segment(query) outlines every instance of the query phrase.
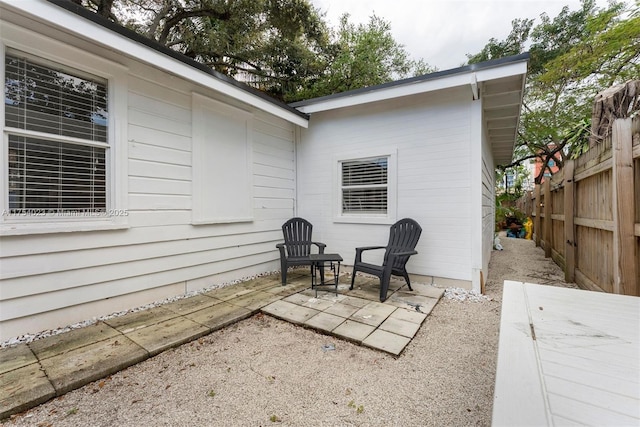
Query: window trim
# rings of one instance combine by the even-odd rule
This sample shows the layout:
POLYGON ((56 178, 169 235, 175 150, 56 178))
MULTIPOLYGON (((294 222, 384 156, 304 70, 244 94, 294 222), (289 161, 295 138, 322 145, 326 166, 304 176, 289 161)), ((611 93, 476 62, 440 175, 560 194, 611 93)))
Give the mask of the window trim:
POLYGON ((334 189, 333 202, 334 222, 341 223, 391 224, 395 223, 397 216, 397 148, 386 148, 384 149, 360 151, 335 155, 333 163, 333 191, 334 189), (382 157, 387 157, 387 214, 343 213, 342 208, 342 163, 348 161, 355 161, 371 159, 382 157))
MULTIPOLYGON (((5 81, 5 58, 7 53, 20 55, 24 53, 28 58, 47 66, 60 64, 62 70, 94 75, 107 81, 108 107, 109 111, 106 156, 107 186, 107 211, 105 215, 9 215, 8 196, 8 179, 2 179, 0 202, 0 235, 17 235, 122 229, 129 228, 127 202, 128 198, 127 183, 128 178, 126 125, 127 121, 127 68, 89 53, 9 23, 4 23, 1 32, 0 54, 3 64, 0 68, 0 80, 5 81)), ((18 135, 61 140, 54 135, 5 127, 5 107, 3 102, 0 106, 2 148, 0 152, 0 170, 3 176, 8 172, 8 143, 9 133, 18 135)))

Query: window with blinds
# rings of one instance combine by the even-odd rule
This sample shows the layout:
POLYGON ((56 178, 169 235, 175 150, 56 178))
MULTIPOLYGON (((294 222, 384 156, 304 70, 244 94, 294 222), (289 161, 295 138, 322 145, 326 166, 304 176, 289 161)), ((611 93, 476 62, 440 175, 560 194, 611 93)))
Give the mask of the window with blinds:
POLYGON ((61 66, 11 52, 5 59, 5 131, 8 135, 8 213, 16 215, 34 213, 42 214, 68 212, 104 213, 107 207, 107 179, 106 166, 108 145, 107 140, 107 85, 105 81, 78 71, 71 71, 61 66))
POLYGON ((386 214, 388 209, 388 156, 375 158, 344 161, 341 162, 341 175, 342 209, 342 214, 386 214))

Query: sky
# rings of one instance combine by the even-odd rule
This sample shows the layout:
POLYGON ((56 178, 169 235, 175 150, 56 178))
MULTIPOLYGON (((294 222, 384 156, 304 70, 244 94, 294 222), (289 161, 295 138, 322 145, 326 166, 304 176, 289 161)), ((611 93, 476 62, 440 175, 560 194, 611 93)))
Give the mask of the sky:
MULTIPOLYGON (((580 0, 408 0, 311 0, 312 4, 326 14, 325 18, 333 28, 337 28, 339 17, 345 13, 350 13, 350 23, 367 23, 372 13, 391 24, 391 31, 396 41, 403 45, 413 60, 423 59, 430 65, 442 70, 459 67, 467 61, 466 54, 477 54, 492 37, 502 41, 511 31, 511 20, 518 18, 536 18, 536 24, 540 22, 539 17, 544 11, 553 19, 566 4, 572 11, 580 8, 580 0)), ((597 5, 601 7, 606 6, 606 1, 597 0, 597 5)))

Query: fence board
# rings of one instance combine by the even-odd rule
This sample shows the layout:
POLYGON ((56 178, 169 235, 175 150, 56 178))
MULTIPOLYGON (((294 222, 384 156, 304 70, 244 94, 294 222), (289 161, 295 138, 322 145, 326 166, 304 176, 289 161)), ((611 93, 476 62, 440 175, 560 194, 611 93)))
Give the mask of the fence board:
POLYGON ((613 133, 577 159, 566 163, 562 174, 536 187, 517 203, 518 207, 531 208, 522 211, 533 217, 536 246, 543 246, 547 257, 551 256, 565 271, 565 281, 574 281, 583 288, 607 292, 640 296, 640 116, 632 119, 617 119, 613 125, 613 133))

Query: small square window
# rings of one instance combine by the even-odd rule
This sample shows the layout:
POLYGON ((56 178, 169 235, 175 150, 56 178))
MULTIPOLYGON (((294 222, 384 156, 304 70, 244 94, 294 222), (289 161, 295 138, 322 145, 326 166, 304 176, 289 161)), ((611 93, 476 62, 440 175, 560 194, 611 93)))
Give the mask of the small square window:
POLYGON ((343 161, 341 163, 341 182, 342 204, 342 214, 373 214, 386 215, 388 210, 388 156, 367 159, 343 161))

